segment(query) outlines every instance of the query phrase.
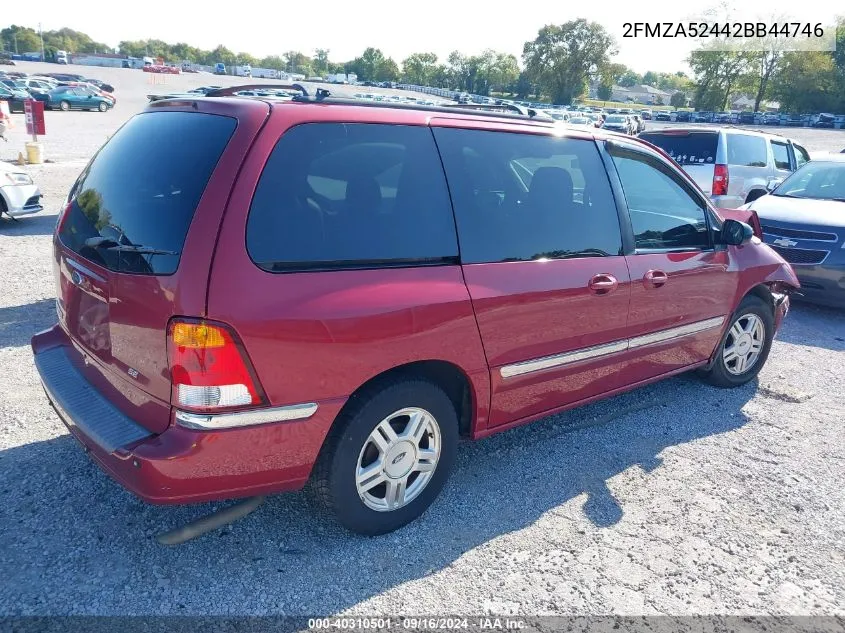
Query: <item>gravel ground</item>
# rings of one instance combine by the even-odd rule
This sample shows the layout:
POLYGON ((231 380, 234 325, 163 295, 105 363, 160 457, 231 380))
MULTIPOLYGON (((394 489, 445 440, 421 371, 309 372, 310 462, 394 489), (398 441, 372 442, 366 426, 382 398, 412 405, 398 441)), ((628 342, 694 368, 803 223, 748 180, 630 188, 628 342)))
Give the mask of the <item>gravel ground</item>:
MULTIPOLYGON (((150 87, 140 71, 100 70, 91 73, 115 83, 120 104, 110 113, 48 113, 47 157, 57 162, 30 169, 45 194, 48 211, 18 223, 0 222, 0 259, 4 270, 0 300, 0 366, 5 376, 0 405, 0 614, 238 614, 308 615, 338 613, 377 614, 483 614, 845 614, 845 448, 841 427, 845 414, 845 313, 795 304, 757 383, 729 392, 702 385, 694 376, 683 376, 462 447, 454 474, 440 498, 422 519, 396 533, 373 539, 343 533, 318 513, 306 492, 277 496, 239 523, 176 548, 157 545, 154 535, 200 516, 218 505, 161 508, 143 504, 106 477, 81 451, 47 404, 31 359, 29 337, 55 320, 50 262, 50 237, 59 203, 87 158, 110 133, 141 106, 150 87)), ((842 148, 845 134, 833 131, 797 130, 788 132, 814 152, 842 148)), ((182 87, 214 82, 208 75, 168 78, 182 87)), ((24 141, 18 128, 0 157, 14 157, 24 141)))

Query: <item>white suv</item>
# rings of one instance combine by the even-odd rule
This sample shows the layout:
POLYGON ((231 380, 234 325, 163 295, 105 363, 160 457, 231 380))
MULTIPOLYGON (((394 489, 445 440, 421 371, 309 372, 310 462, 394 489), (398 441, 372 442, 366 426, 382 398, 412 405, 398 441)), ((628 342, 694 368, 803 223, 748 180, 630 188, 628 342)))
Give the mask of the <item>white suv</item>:
POLYGON ((692 177, 703 191, 709 195, 717 207, 736 208, 761 196, 810 159, 808 151, 790 139, 774 134, 734 128, 700 127, 696 126, 657 130, 641 133, 640 137, 664 150, 692 177))

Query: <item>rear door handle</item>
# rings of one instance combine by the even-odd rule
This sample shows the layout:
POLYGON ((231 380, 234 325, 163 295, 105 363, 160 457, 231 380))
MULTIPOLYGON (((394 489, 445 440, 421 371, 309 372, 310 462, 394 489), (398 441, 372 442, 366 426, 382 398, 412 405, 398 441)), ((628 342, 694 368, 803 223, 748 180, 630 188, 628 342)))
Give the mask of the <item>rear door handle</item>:
POLYGON ((618 280, 611 274, 595 274, 590 280, 588 286, 595 294, 602 295, 608 294, 617 288, 619 284, 618 280))
POLYGON ((650 270, 644 274, 644 281, 654 287, 660 287, 664 285, 668 280, 668 274, 661 270, 650 270))

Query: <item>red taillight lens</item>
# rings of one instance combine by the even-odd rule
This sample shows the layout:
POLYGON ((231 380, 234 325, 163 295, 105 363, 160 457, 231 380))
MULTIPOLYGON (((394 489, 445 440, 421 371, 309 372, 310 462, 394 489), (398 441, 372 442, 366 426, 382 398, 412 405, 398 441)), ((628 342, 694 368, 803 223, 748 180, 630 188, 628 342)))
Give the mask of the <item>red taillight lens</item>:
POLYGON ((171 321, 168 332, 168 352, 172 387, 171 404, 181 409, 193 411, 207 411, 259 405, 265 401, 263 392, 255 376, 247 356, 235 334, 226 326, 208 321, 179 319, 171 321))
POLYGON ((724 164, 716 164, 714 167, 714 173, 713 177, 711 195, 716 196, 720 196, 727 195, 728 191, 729 180, 728 167, 724 164))

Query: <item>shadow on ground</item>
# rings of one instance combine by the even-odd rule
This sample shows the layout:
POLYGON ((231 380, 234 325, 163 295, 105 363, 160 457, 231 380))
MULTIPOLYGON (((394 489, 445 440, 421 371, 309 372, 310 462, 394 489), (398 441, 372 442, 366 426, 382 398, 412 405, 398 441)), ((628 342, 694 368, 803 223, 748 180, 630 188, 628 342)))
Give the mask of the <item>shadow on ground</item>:
POLYGON ((822 348, 837 351, 845 351, 845 308, 831 308, 793 300, 790 311, 777 335, 777 339, 791 344, 822 348))
POLYGON ((4 215, 0 218, 0 235, 7 236, 20 236, 51 235, 56 227, 57 216, 54 214, 47 215, 43 214, 36 214, 29 216, 22 216, 15 219, 12 219, 4 215))
MULTIPOLYGON (((221 613, 310 615, 344 610, 391 588, 448 567, 465 553, 509 532, 526 528, 567 502, 583 495, 582 512, 599 529, 621 522, 627 510, 609 489, 607 481, 629 468, 640 467, 649 486, 649 474, 662 467, 661 452, 666 448, 738 429, 747 421, 740 409, 754 395, 754 384, 728 391, 708 388, 692 377, 680 377, 489 438, 461 445, 455 471, 441 496, 421 519, 390 535, 368 539, 347 533, 316 510, 309 494, 303 492, 274 496, 253 514, 233 525, 177 547, 158 546, 154 534, 186 523, 221 505, 159 507, 143 504, 106 477, 68 435, 0 452, 3 481, 0 493, 0 539, 11 546, 0 558, 9 571, 1 582, 15 613, 22 613, 126 613, 221 613), (211 596, 224 592, 229 607, 216 604, 211 596)), ((562 545, 572 538, 573 522, 558 517, 560 529, 551 532, 562 545)))
POLYGON ((47 328, 54 324, 57 319, 55 304, 55 299, 45 299, 18 306, 0 307, 0 348, 29 345, 32 336, 37 332, 47 328))

